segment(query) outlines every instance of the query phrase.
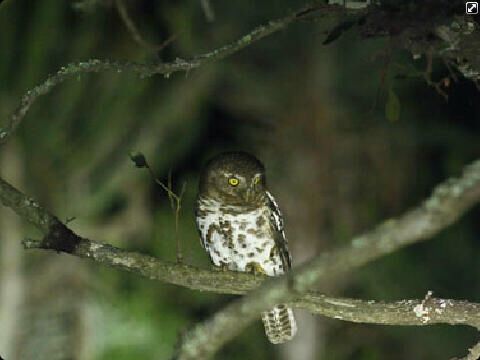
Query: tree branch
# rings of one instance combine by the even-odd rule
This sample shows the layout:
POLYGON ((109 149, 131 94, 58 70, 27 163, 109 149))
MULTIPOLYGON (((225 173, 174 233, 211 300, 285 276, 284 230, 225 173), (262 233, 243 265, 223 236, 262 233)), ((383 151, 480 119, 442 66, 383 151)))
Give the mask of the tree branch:
MULTIPOLYGON (((194 57, 188 60, 178 58, 169 63, 157 63, 147 64, 124 61, 119 61, 92 59, 84 62, 71 63, 64 66, 54 74, 50 76, 43 82, 24 94, 17 108, 9 118, 6 126, 0 129, 0 146, 8 141, 25 116, 32 105, 39 97, 48 93, 55 87, 69 78, 86 73, 97 73, 110 71, 117 72, 132 72, 142 77, 147 77, 158 74, 162 74, 167 77, 176 72, 187 72, 209 63, 223 59, 264 38, 285 28, 294 22, 305 18, 314 12, 319 16, 326 16, 343 13, 347 11, 339 6, 322 4, 314 1, 285 17, 271 21, 267 24, 256 28, 236 41, 219 48, 194 57)), ((357 13, 358 11, 349 10, 349 12, 357 13)))
POLYGON ((408 300, 391 303, 329 298, 307 290, 314 284, 321 284, 321 280, 330 279, 409 244, 427 239, 453 222, 480 200, 480 159, 465 168, 460 178, 448 180, 436 187, 432 195, 420 205, 397 219, 388 220, 366 233, 353 239, 349 246, 321 255, 309 263, 294 270, 289 277, 270 278, 260 285, 265 278, 242 273, 209 271, 186 265, 169 263, 149 256, 127 251, 105 244, 82 238, 73 232, 34 200, 28 197, 0 178, 0 202, 11 208, 21 217, 37 226, 44 236, 43 240, 25 240, 24 245, 27 249, 38 248, 64 252, 135 273, 148 278, 200 290, 213 291, 218 293, 243 294, 255 289, 241 300, 233 303, 204 324, 197 326, 187 338, 181 349, 181 357, 186 359, 206 357, 212 354, 245 326, 256 318, 261 311, 276 303, 287 302, 293 306, 307 309, 315 313, 348 321, 398 325, 423 325, 439 323, 462 324, 480 328, 480 304, 426 297, 422 300, 408 300))
POLYGON ((349 246, 321 255, 287 275, 269 280, 244 297, 228 305, 225 309, 214 314, 212 318, 202 324, 196 326, 187 336, 179 351, 179 359, 192 359, 207 358, 212 355, 224 344, 229 341, 239 332, 258 317, 258 314, 276 304, 290 302, 296 297, 306 292, 313 286, 341 275, 350 270, 407 245, 429 238, 452 223, 462 214, 480 200, 480 159, 464 169, 463 176, 458 179, 449 179, 437 187, 428 199, 399 218, 386 221, 367 233, 353 239, 349 246))
MULTIPOLYGON (((406 300, 390 303, 358 300, 345 298, 332 298, 310 290, 301 296, 292 299, 290 305, 308 310, 313 313, 350 322, 369 323, 389 325, 428 325, 441 323, 469 325, 480 328, 480 304, 471 303, 448 299, 429 298, 421 300, 406 300)), ((194 290, 207 291, 224 294, 245 294, 259 286, 267 278, 244 273, 225 271, 210 271, 192 266, 163 261, 156 258, 141 254, 127 251, 105 244, 82 238, 78 245, 71 254, 82 258, 86 258, 111 267, 115 267, 152 279, 189 288, 194 290)), ((52 250, 49 240, 38 240, 26 239, 22 242, 26 249, 41 249, 52 250)))

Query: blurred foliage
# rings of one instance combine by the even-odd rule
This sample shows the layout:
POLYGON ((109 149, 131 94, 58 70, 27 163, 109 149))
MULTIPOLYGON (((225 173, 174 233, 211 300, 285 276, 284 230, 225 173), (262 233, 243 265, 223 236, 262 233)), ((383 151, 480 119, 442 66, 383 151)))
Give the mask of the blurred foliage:
MULTIPOLYGON (((199 169, 209 156, 223 150, 240 149, 254 152, 266 160, 271 187, 284 205, 291 244, 312 241, 316 252, 349 241, 349 237, 418 203, 438 181, 458 172, 463 165, 480 156, 480 96, 474 85, 462 79, 450 85, 448 103, 424 82, 425 59, 414 61, 407 54, 393 52, 387 39, 360 40, 352 30, 326 47, 321 44, 333 23, 324 19, 299 23, 224 60, 184 75, 144 79, 122 74, 92 74, 69 80, 38 100, 24 120, 16 137, 24 161, 25 191, 37 198, 62 219, 76 217, 70 224, 79 234, 175 262, 175 224, 166 193, 154 184, 146 172, 135 168, 129 159, 130 151, 144 152, 163 182, 172 171, 175 191, 186 181, 179 231, 186 262, 206 267, 210 266, 200 245, 192 218, 199 169), (306 230, 314 238, 300 239, 306 230)), ((151 43, 160 43, 175 34, 175 41, 157 55, 135 44, 111 2, 89 1, 88 9, 75 2, 17 0, 0 4, 0 113, 3 122, 18 103, 22 94, 68 62, 96 58, 162 61, 189 56, 221 46, 259 25, 301 6, 302 1, 274 1, 210 2, 217 17, 208 23, 199 1, 129 1, 125 3, 140 33, 151 43)), ((87 359, 166 359, 183 332, 231 301, 233 297, 195 292, 87 263, 86 279, 79 285, 88 296, 78 298, 86 309, 84 336, 78 339, 87 359)), ((423 297, 428 289, 438 296, 480 301, 480 270, 478 263, 479 207, 432 241, 412 246, 375 262, 346 279, 335 281, 331 291, 344 295, 385 300, 423 297)), ((322 359, 443 359, 463 354, 476 337, 472 330, 452 327, 394 328, 327 321, 326 343, 322 359)), ((259 321, 223 350, 218 359, 269 359, 280 355, 278 349, 267 343, 259 321)), ((27 254, 27 276, 39 282, 53 279, 44 275, 38 259, 51 262, 58 254, 27 254)), ((433 78, 440 79, 449 74, 442 64, 434 64, 433 78)))

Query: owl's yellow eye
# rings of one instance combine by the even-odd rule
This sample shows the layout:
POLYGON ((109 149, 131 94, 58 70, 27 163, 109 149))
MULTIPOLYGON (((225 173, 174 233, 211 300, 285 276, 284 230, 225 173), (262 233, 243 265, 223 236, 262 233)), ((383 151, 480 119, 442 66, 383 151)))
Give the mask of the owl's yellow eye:
POLYGON ((239 179, 235 178, 236 177, 232 177, 228 179, 228 183, 232 186, 237 186, 239 183, 239 179))

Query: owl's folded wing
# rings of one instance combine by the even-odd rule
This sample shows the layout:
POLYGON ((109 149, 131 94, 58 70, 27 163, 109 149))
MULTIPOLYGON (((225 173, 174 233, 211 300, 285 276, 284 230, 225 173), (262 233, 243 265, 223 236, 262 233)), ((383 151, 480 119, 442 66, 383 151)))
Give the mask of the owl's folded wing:
POLYGON ((271 210, 271 215, 270 220, 275 231, 274 237, 275 243, 279 251, 282 261, 285 272, 291 269, 291 262, 292 264, 291 256, 288 249, 288 243, 285 234, 284 229, 284 225, 283 216, 272 194, 268 191, 266 191, 267 196, 269 201, 268 205, 271 210))

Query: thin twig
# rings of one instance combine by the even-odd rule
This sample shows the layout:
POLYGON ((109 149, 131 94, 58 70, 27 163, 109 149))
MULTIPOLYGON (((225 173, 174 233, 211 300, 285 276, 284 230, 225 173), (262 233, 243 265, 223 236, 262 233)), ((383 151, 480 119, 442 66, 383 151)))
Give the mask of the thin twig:
POLYGON ((426 56, 427 64, 426 69, 424 73, 424 78, 427 84, 435 89, 438 94, 441 95, 448 103, 448 94, 443 90, 441 86, 443 82, 442 80, 440 81, 433 81, 432 79, 433 63, 433 49, 431 48, 427 51, 426 56))
POLYGON ((178 201, 176 205, 175 218, 175 229, 176 243, 177 247, 176 249, 177 259, 177 263, 183 263, 183 253, 181 245, 181 241, 179 235, 179 220, 181 208, 181 199, 182 199, 186 189, 186 182, 182 183, 182 188, 180 192, 179 197, 180 201, 178 201))
POLYGON ((167 40, 162 43, 158 45, 151 43, 143 38, 130 16, 129 17, 128 11, 123 1, 124 0, 115 0, 115 5, 120 17, 134 40, 136 42, 140 45, 152 51, 156 51, 156 52, 160 51, 173 41, 174 36, 170 36, 167 40))
POLYGON ((315 12, 319 16, 327 16, 342 13, 346 10, 339 7, 314 2, 307 5, 285 17, 268 22, 268 24, 260 26, 233 42, 217 49, 195 56, 188 60, 178 58, 168 63, 159 62, 148 64, 123 61, 119 61, 92 59, 83 62, 67 64, 40 84, 25 93, 21 99, 20 103, 8 120, 7 125, 0 129, 0 145, 6 143, 11 137, 33 104, 39 97, 48 93, 54 88, 69 78, 86 73, 97 73, 110 71, 117 72, 132 72, 137 74, 141 77, 147 77, 157 74, 162 74, 168 78, 173 72, 188 72, 208 63, 221 60, 266 37, 277 32, 315 12))
POLYGON ((200 0, 201 6, 204 13, 205 17, 208 22, 213 22, 215 19, 215 14, 213 10, 213 8, 209 0, 200 0))
POLYGON ((151 177, 154 181, 157 184, 167 193, 172 211, 175 221, 175 233, 176 251, 176 255, 177 263, 183 263, 183 257, 179 234, 179 220, 183 195, 186 187, 186 183, 183 183, 181 191, 178 196, 174 191, 173 192, 171 170, 168 176, 167 185, 164 184, 157 176, 142 153, 131 153, 130 156, 135 165, 140 168, 147 168, 149 172, 151 177))
POLYGON ((450 79, 451 78, 456 82, 460 81, 459 80, 457 75, 453 69, 452 66, 452 61, 443 57, 442 58, 443 62, 447 69, 450 75, 450 79))

